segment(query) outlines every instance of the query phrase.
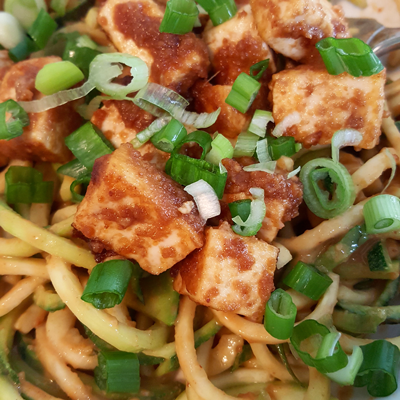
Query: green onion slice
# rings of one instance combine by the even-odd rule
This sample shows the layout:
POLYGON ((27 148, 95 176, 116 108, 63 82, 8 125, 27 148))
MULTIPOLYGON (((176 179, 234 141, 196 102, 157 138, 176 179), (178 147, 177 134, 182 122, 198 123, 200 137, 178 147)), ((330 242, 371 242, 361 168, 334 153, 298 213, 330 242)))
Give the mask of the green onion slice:
POLYGON ((171 153, 179 143, 183 141, 187 136, 187 131, 183 124, 176 119, 172 119, 169 123, 153 136, 151 137, 151 141, 156 148, 165 152, 171 153))
POLYGON ((232 230, 236 233, 242 236, 252 236, 258 233, 261 228, 263 219, 264 219, 266 212, 266 206, 264 200, 264 190, 259 188, 251 188, 250 191, 253 197, 253 199, 250 205, 250 212, 247 219, 244 221, 240 215, 233 216, 232 219, 235 224, 232 226, 232 230))
POLYGON ((261 84, 256 80, 251 77, 245 73, 241 73, 236 79, 234 83, 230 92, 225 100, 225 104, 226 103, 242 113, 246 113, 252 104, 259 91, 261 84))
POLYGON ((268 161, 266 162, 262 162, 255 164, 250 165, 243 167, 243 170, 247 172, 258 171, 266 172, 272 174, 275 172, 276 166, 276 161, 268 161))
POLYGON ((37 18, 38 15, 41 9, 46 10, 47 6, 45 0, 5 0, 3 4, 4 4, 4 11, 8 12, 18 19, 21 24, 25 30, 28 30, 37 18))
POLYGON ((247 156, 252 157, 256 150, 257 143, 259 139, 259 136, 252 133, 247 132, 243 132, 239 134, 234 150, 233 156, 236 158, 247 156))
POLYGON ((266 305, 265 309, 264 326, 268 333, 269 333, 274 337, 281 340, 285 340, 292 336, 294 324, 297 313, 297 309, 290 295, 281 289, 276 289, 271 295, 266 305))
POLYGON ((211 148, 210 152, 206 156, 206 161, 210 163, 218 166, 222 159, 227 158, 233 158, 234 149, 232 145, 229 140, 222 135, 218 134, 211 143, 211 148))
POLYGON ((25 111, 20 105, 13 100, 10 99, 0 104, 0 139, 10 140, 19 136, 23 134, 23 128, 29 125, 30 122, 28 114, 25 111), (12 114, 7 120, 6 114, 12 114))
POLYGON ((149 71, 146 63, 138 57, 120 53, 110 53, 108 54, 100 54, 91 62, 89 72, 89 79, 99 91, 118 99, 123 99, 130 93, 135 92, 143 88, 147 83, 149 75, 149 71), (130 71, 132 78, 131 82, 125 86, 116 83, 112 83, 112 80, 120 75, 122 70, 120 64, 124 64, 132 68, 130 71))
POLYGON ((314 300, 319 300, 319 299, 333 282, 331 278, 317 270, 314 266, 307 264, 301 261, 299 261, 290 273, 283 279, 283 283, 306 296, 314 300))
POLYGON ((383 194, 373 197, 366 202, 363 209, 366 227, 366 232, 369 234, 379 234, 389 232, 400 229, 400 200, 395 196, 383 194))
POLYGON ((46 45, 49 39, 57 28, 57 24, 44 9, 41 9, 36 19, 28 31, 28 34, 33 41, 35 45, 38 50, 43 49, 46 45))
POLYGON ((83 186, 84 190, 82 191, 86 192, 86 190, 90 182, 91 178, 91 174, 89 172, 88 174, 77 177, 75 181, 72 182, 70 186, 70 190, 73 202, 78 203, 82 201, 84 197, 85 196, 81 194, 76 191, 77 186, 83 186))
POLYGON ((248 132, 252 133, 259 136, 263 138, 265 137, 266 133, 267 126, 269 122, 274 122, 274 120, 272 116, 272 112, 268 111, 260 110, 257 109, 254 114, 250 123, 248 130, 248 132))
POLYGON ((95 160, 100 157, 107 154, 111 154, 114 149, 111 144, 95 126, 91 122, 88 122, 64 139, 67 146, 79 161, 81 163, 90 171, 92 170, 95 160))
POLYGON ((398 347, 384 340, 376 340, 376 341, 361 347, 364 359, 354 383, 355 387, 367 386, 368 393, 372 396, 377 397, 386 397, 393 393, 397 388, 397 377, 400 364, 400 352, 398 347))
POLYGON ((269 140, 270 152, 273 160, 278 160, 282 156, 290 157, 296 153, 295 145, 295 141, 294 137, 279 137, 278 138, 269 140))
POLYGON ((228 204, 231 214, 232 218, 238 216, 243 220, 247 220, 250 214, 252 200, 250 199, 242 199, 244 200, 239 200, 228 204))
POLYGON ((189 143, 193 142, 198 144, 203 149, 201 157, 201 160, 204 160, 211 147, 212 139, 209 133, 208 133, 204 131, 195 131, 186 136, 186 138, 179 143, 176 147, 176 152, 179 152, 184 143, 189 143))
POLYGON ((102 350, 98 356, 98 367, 95 368, 94 373, 96 383, 100 389, 104 390, 108 393, 135 393, 139 392, 140 386, 139 360, 138 359, 137 354, 119 351, 112 351, 102 350))
POLYGON ((306 365, 316 368, 320 372, 325 374, 338 371, 347 366, 348 362, 347 356, 342 349, 338 341, 340 337, 340 333, 331 333, 327 327, 312 319, 303 321, 294 327, 292 336, 290 340, 292 345, 299 356, 306 365))
POLYGON ((35 81, 35 88, 42 93, 46 95, 50 95, 60 91, 68 89, 79 82, 84 79, 84 75, 80 69, 71 62, 67 61, 63 61, 59 62, 47 64, 38 72, 35 81))
POLYGON ((0 11, 0 25, 2 28, 0 31, 0 43, 1 49, 11 49, 18 45, 25 38, 25 34, 24 30, 15 16, 7 12, 0 11))
POLYGON ((90 174, 90 171, 81 163, 76 159, 73 160, 61 166, 57 169, 57 173, 75 178, 80 178, 86 175, 90 174))
POLYGON ((289 179, 295 176, 301 171, 301 167, 300 166, 298 167, 294 170, 288 173, 287 178, 288 179, 289 179))
POLYGON ((167 116, 158 118, 154 121, 146 128, 142 131, 138 133, 135 138, 131 142, 131 143, 135 149, 140 148, 144 144, 156 134, 162 131, 171 121, 171 117, 167 116))
POLYGON ((296 111, 294 111, 286 116, 283 120, 276 125, 271 134, 275 137, 281 137, 285 133, 287 129, 301 122, 301 118, 300 114, 296 111))
POLYGON ((257 81, 259 81, 264 73, 267 69, 269 64, 269 59, 268 59, 258 62, 250 67, 250 76, 257 81))
POLYGON ((133 266, 132 262, 125 260, 112 260, 97 264, 90 274, 89 279, 81 297, 82 300, 91 304, 98 309, 113 308, 116 304, 120 304, 126 292, 132 274, 133 266))
POLYGON ((268 139, 262 139, 256 143, 256 151, 257 157, 260 163, 268 162, 272 161, 272 159, 269 150, 268 139))
POLYGON ((309 209, 316 215, 322 218, 329 219, 334 217, 340 214, 349 208, 354 202, 356 196, 353 182, 351 176, 343 165, 328 159, 322 158, 317 158, 306 163, 303 167, 300 173, 300 179, 303 184, 304 190, 304 199, 309 209), (331 182, 330 187, 326 187, 326 182, 331 182), (333 193, 329 190, 333 188, 333 193))
POLYGON ((203 9, 208 13, 213 24, 215 26, 222 24, 230 19, 236 14, 237 10, 236 4, 234 0, 200 0, 198 2, 203 9))
POLYGON ((18 166, 11 166, 7 171, 5 175, 6 189, 6 197, 7 203, 11 204, 24 203, 22 204, 41 203, 51 203, 53 199, 53 189, 54 183, 51 181, 43 181, 43 174, 35 169, 30 167, 18 166))
POLYGON ((199 160, 180 154, 173 152, 165 167, 165 172, 173 179, 180 184, 186 186, 202 179, 209 184, 210 184, 220 200, 222 198, 227 178, 227 173, 220 172, 220 168, 203 160, 199 160))
POLYGON ((23 40, 20 42, 14 47, 8 51, 9 58, 14 62, 18 62, 26 59, 29 55, 37 50, 37 48, 34 42, 27 36, 25 36, 23 40))
POLYGON ((336 75, 346 72, 355 77, 366 76, 370 76, 381 72, 384 68, 379 59, 368 45, 358 38, 338 39, 330 37, 321 40, 315 45, 321 55, 329 74, 336 75))
POLYGON ((187 100, 172 90, 154 83, 148 83, 138 92, 133 101, 136 105, 155 116, 160 117, 165 116, 165 112, 181 122, 182 124, 194 126, 196 128, 206 128, 214 124, 217 119, 220 112, 220 108, 212 113, 203 113, 199 114, 187 111, 185 109, 189 104, 187 100))
POLYGON ((332 137, 331 143, 332 149, 332 158, 334 162, 339 163, 339 150, 344 147, 349 146, 355 146, 359 145, 363 138, 362 134, 358 131, 354 129, 341 129, 343 130, 336 131, 332 137))
POLYGON ((197 19, 199 12, 195 2, 192 0, 169 0, 166 5, 165 13, 159 29, 160 32, 163 32, 175 34, 185 34, 191 32, 197 19))

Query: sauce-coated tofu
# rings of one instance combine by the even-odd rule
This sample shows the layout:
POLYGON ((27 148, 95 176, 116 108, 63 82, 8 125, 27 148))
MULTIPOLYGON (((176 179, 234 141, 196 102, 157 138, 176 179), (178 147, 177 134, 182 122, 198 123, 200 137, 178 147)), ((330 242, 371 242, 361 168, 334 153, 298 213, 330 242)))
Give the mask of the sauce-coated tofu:
MULTIPOLYGON (((25 127, 21 136, 7 141, 2 139, 0 142, 0 155, 11 158, 16 158, 24 160, 55 162, 65 162, 72 158, 72 154, 69 151, 64 142, 64 138, 77 129, 82 123, 81 117, 75 111, 71 102, 61 106, 39 113, 29 113, 30 123, 27 127, 25 127)), ((47 64, 61 61, 60 57, 47 57, 28 60, 17 63, 12 66, 5 75, 0 86, 0 103, 10 99, 17 101, 28 101, 40 99, 44 96, 35 89, 35 79, 38 72, 42 68, 47 64)))
POLYGON ((347 25, 345 21, 343 12, 340 6, 332 6, 328 0, 251 0, 251 5, 255 21, 260 35, 267 44, 277 52, 297 61, 308 62, 319 55, 314 45, 321 39, 327 37, 343 38, 350 37, 347 25))
POLYGON ((201 218, 191 196, 169 177, 141 157, 140 153, 134 150, 131 144, 123 144, 117 150, 96 160, 91 181, 84 199, 78 208, 73 225, 78 230, 87 238, 102 243, 106 248, 126 258, 136 260, 142 268, 152 274, 158 275, 186 257, 189 253, 203 245, 205 221, 201 218))
POLYGON ((6 73, 11 67, 13 64, 12 60, 8 57, 8 51, 6 50, 0 50, 0 84, 6 73))
POLYGON ((299 113, 302 121, 287 129, 284 135, 294 137, 296 141, 302 143, 307 147, 319 144, 329 144, 334 133, 338 130, 348 128, 356 129, 362 133, 363 139, 358 148, 372 149, 378 142, 380 136, 384 102, 384 88, 386 76, 385 70, 375 75, 368 77, 354 77, 346 73, 335 76, 330 74, 324 69, 320 69, 307 66, 300 66, 293 69, 282 71, 274 75, 270 85, 273 104, 273 115, 275 123, 279 123, 287 116, 295 111, 299 113))
POLYGON ((228 223, 224 222, 217 228, 206 228, 206 234, 205 245, 191 254, 184 260, 176 266, 177 274, 174 280, 174 289, 180 293, 188 296, 195 302, 221 311, 232 312, 246 316, 255 321, 261 321, 266 303, 274 288, 273 277, 279 250, 275 247, 264 242, 254 237, 243 237, 234 233, 228 223))
MULTIPOLYGON (((129 142, 136 137, 137 134, 149 126, 155 118, 150 114, 136 106, 133 102, 124 100, 112 100, 105 101, 103 106, 93 114, 91 122, 99 128, 110 142, 117 148, 123 143, 129 142)), ((141 146, 138 150, 144 159, 157 166, 159 169, 164 170, 165 165, 169 157, 169 153, 164 152, 156 149, 150 141, 141 146)))
POLYGON ((267 242, 272 242, 281 228, 283 228, 285 222, 289 221, 298 215, 298 209, 302 201, 302 185, 297 177, 288 179, 282 174, 275 173, 273 174, 261 171, 254 171, 250 172, 244 171, 239 163, 230 159, 224 159, 222 162, 228 172, 228 176, 224 194, 223 201, 227 203, 245 199, 253 199, 249 190, 252 188, 259 188, 264 189, 264 201, 266 205, 266 214, 260 230, 256 236, 267 242))
POLYGON ((107 0, 100 10, 98 21, 107 34, 118 51, 136 56, 146 62, 150 70, 150 81, 163 85, 184 94, 198 78, 206 78, 209 61, 206 47, 203 41, 190 32, 184 35, 178 35, 158 32, 164 13, 158 4, 151 0, 107 0))
POLYGON ((251 66, 262 60, 269 59, 269 72, 275 71, 273 55, 266 43, 261 39, 256 28, 250 5, 246 5, 231 19, 217 26, 213 26, 211 20, 207 25, 203 34, 203 38, 208 47, 210 57, 213 70, 216 75, 213 81, 220 85, 232 85, 239 74, 243 72, 249 74, 251 66))

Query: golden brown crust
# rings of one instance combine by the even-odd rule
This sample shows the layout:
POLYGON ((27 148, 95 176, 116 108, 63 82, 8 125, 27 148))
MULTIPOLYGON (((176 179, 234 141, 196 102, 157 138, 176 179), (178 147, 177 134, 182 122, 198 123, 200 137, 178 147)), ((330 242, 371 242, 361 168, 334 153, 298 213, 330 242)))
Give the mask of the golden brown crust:
POLYGON ((87 238, 101 242, 107 250, 112 250, 126 258, 135 259, 143 269, 153 274, 158 274, 170 268, 193 250, 202 246, 204 221, 200 217, 191 197, 178 184, 141 157, 140 153, 134 150, 131 144, 123 144, 110 155, 99 158, 95 163, 90 184, 85 197, 78 209, 73 226, 87 238), (189 202, 191 206, 189 212, 183 213, 179 210, 182 205, 189 202))

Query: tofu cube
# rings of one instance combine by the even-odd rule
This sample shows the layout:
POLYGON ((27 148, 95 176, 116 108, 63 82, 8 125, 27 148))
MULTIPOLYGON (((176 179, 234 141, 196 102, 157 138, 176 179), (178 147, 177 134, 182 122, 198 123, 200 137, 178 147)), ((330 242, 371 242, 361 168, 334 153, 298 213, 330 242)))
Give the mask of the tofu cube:
POLYGON ((131 144, 123 144, 117 150, 96 160, 92 174, 92 178, 84 199, 78 208, 73 225, 78 230, 87 238, 102 243, 107 250, 111 250, 126 258, 136 260, 143 269, 152 274, 157 275, 170 268, 194 250, 202 246, 204 238, 204 221, 200 216, 191 196, 169 177, 141 157, 140 153, 134 150, 131 144))
POLYGON ((217 228, 210 227, 206 229, 206 237, 204 246, 191 254, 176 266, 177 272, 174 281, 174 289, 180 293, 188 296, 195 302, 217 310, 244 315, 254 321, 260 322, 263 316, 266 303, 274 289, 273 278, 279 250, 275 247, 253 237, 245 237, 235 234, 228 223, 224 222, 217 228))
POLYGON ((180 35, 158 32, 164 13, 159 5, 152 0, 107 0, 99 11, 98 22, 107 34, 118 51, 136 56, 146 62, 150 70, 150 81, 163 85, 184 94, 198 78, 206 78, 209 61, 206 46, 203 41, 191 33, 180 35))
MULTIPOLYGON (((78 113, 76 113, 73 107, 74 103, 70 103, 39 113, 29 113, 30 124, 24 128, 22 135, 12 140, 0 140, 0 155, 13 159, 16 158, 23 160, 53 162, 65 162, 72 158, 72 155, 64 143, 64 138, 73 132, 82 124, 82 120, 78 113)), ((47 64, 61 61, 60 57, 43 57, 24 61, 14 64, 7 72, 1 82, 0 89, 0 103, 10 99, 17 101, 28 101, 40 99, 44 96, 35 89, 35 79, 38 72, 42 68, 47 64)))
POLYGON ((385 69, 378 74, 367 77, 354 77, 346 73, 335 76, 330 74, 324 69, 308 66, 300 66, 293 69, 285 70, 274 75, 270 84, 273 106, 273 116, 276 124, 282 121, 290 114, 297 111, 301 118, 301 122, 286 129, 284 136, 292 136, 306 147, 321 144, 329 144, 334 133, 338 130, 348 128, 356 129, 363 135, 363 139, 358 148, 371 149, 377 145, 381 131, 381 126, 384 107, 384 87, 386 79, 385 69))
POLYGON ((342 10, 340 6, 332 6, 329 0, 251 0, 251 5, 255 21, 260 35, 265 42, 274 50, 278 53, 297 61, 310 63, 316 59, 320 59, 318 52, 314 45, 320 40, 327 37, 343 38, 350 37, 349 30, 342 10))
POLYGON ((203 33, 203 39, 207 45, 213 70, 216 75, 214 79, 215 83, 221 85, 232 85, 238 76, 242 72, 249 74, 251 66, 262 60, 269 59, 269 65, 268 70, 270 74, 275 71, 274 57, 268 46, 260 37, 257 30, 252 13, 250 4, 247 4, 237 12, 235 16, 227 21, 215 27, 210 20, 203 33))

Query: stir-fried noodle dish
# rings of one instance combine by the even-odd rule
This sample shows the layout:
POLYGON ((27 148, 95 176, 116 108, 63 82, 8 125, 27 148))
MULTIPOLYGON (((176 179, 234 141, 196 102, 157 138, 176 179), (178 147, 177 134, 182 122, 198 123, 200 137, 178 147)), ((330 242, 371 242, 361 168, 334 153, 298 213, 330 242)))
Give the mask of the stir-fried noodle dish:
POLYGON ((400 80, 391 80, 390 69, 400 65, 400 54, 391 53, 384 63, 350 27, 341 7, 324 0, 114 0, 4 0, 0 11, 0 399, 145 400, 324 400, 396 396, 400 363, 400 336, 394 324, 400 323, 399 289, 400 277, 400 161, 400 80))

